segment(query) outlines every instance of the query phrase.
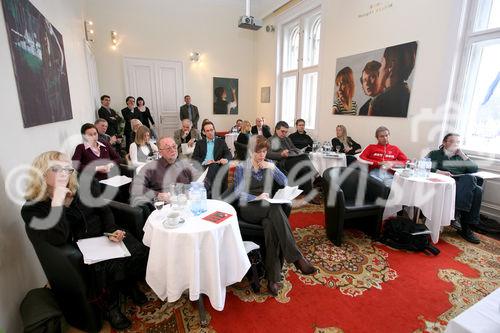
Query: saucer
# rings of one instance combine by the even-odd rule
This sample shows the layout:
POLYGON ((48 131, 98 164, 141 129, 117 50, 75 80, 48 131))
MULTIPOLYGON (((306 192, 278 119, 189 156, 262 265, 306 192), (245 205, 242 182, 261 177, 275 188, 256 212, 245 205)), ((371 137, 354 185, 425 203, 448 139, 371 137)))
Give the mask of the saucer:
POLYGON ((177 224, 173 225, 168 224, 166 218, 165 219, 162 223, 163 227, 169 229, 173 229, 178 227, 182 225, 185 221, 185 219, 181 217, 179 220, 179 222, 177 224))

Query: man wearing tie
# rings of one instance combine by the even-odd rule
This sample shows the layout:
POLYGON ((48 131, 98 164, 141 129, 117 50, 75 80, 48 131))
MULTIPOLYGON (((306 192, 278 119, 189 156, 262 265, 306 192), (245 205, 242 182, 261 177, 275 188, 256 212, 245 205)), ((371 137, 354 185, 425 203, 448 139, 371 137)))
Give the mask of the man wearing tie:
POLYGON ((185 104, 180 107, 180 120, 188 119, 192 121, 193 128, 197 129, 197 125, 199 118, 198 108, 194 105, 191 104, 191 99, 190 95, 186 95, 184 98, 185 104))

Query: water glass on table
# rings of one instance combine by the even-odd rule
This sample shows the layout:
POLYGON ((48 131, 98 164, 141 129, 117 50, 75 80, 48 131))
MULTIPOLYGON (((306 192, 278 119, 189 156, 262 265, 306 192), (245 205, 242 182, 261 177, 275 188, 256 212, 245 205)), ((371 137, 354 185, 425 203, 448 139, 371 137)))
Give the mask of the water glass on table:
POLYGON ((156 210, 160 210, 164 207, 165 203, 165 201, 158 199, 160 198, 155 197, 153 203, 154 206, 156 210))

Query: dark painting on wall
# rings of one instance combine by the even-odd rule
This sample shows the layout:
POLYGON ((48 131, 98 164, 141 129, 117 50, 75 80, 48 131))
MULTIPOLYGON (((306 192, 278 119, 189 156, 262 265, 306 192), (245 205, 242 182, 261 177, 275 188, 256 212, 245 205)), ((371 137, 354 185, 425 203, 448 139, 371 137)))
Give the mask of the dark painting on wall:
POLYGON ((417 49, 417 42, 415 41, 337 59, 336 68, 334 100, 331 114, 392 117, 407 117, 408 107, 412 86, 417 49))
POLYGON ((5 19, 7 32, 18 92, 24 127, 29 127, 71 119, 72 113, 66 67, 62 35, 57 30, 28 0, 1 0, 5 19))
POLYGON ((230 78, 224 78, 214 77, 213 80, 214 106, 213 114, 223 114, 238 115, 238 79, 230 78))

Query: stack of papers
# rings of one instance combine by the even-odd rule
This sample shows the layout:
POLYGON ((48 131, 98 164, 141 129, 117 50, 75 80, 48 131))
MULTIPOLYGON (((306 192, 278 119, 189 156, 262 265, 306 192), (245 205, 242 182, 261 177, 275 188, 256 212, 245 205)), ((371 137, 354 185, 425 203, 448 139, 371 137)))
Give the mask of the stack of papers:
POLYGON ((181 150, 183 155, 191 155, 194 151, 195 145, 194 145, 191 147, 189 147, 187 143, 181 143, 181 150))
POLYGON ((77 240, 77 244, 84 257, 84 264, 92 264, 111 259, 126 257, 132 256, 123 242, 119 242, 119 243, 111 241, 105 235, 100 237, 96 237, 77 240))
POLYGON ((101 179, 100 183, 115 187, 119 187, 126 184, 130 183, 132 180, 132 178, 125 176, 121 175, 123 176, 115 176, 108 179, 102 180, 101 179))
MULTIPOLYGON (((287 186, 283 188, 278 190, 275 194, 273 198, 265 199, 263 199, 269 202, 269 203, 286 204, 286 203, 290 204, 293 199, 294 199, 303 192, 302 190, 298 189, 298 186, 292 186, 294 187, 287 186)), ((259 199, 255 199, 251 201, 257 201, 261 199, 259 199)))

